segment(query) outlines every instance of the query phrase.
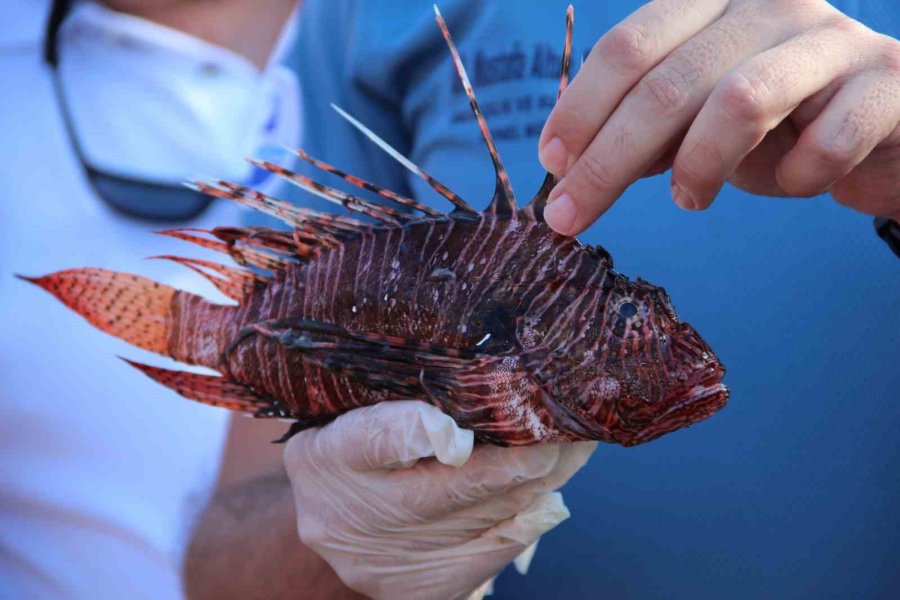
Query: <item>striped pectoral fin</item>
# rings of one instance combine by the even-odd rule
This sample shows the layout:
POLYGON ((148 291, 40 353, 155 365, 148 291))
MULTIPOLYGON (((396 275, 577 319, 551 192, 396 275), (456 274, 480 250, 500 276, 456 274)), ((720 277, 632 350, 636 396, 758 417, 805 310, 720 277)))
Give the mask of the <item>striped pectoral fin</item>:
POLYGON ((260 335, 274 341, 287 349, 301 352, 308 359, 324 368, 342 372, 361 381, 372 388, 386 390, 396 395, 411 398, 428 398, 460 387, 457 376, 494 357, 466 349, 454 348, 371 332, 353 332, 334 324, 313 320, 296 318, 265 321, 253 324, 241 331, 226 353, 251 336, 260 335))
POLYGON ((205 404, 251 414, 260 417, 289 417, 282 410, 276 399, 259 395, 247 386, 223 377, 198 374, 185 371, 170 370, 123 359, 127 363, 141 371, 155 381, 184 397, 205 404))

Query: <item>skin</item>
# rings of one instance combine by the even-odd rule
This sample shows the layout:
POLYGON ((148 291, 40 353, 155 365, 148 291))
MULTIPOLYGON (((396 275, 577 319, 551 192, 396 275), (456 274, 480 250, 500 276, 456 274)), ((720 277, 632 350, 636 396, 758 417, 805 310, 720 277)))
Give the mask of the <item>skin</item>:
POLYGON ((265 67, 284 24, 291 12, 298 4, 298 0, 105 0, 104 4, 114 10, 142 17, 184 32, 209 42, 232 50, 248 59, 260 69, 265 67))
POLYGON ((271 600, 305 598, 312 600, 361 600, 365 597, 347 588, 325 561, 301 543, 297 530, 294 496, 282 461, 283 446, 269 443, 282 435, 285 427, 283 423, 233 417, 217 484, 211 501, 202 514, 192 536, 183 567, 184 594, 192 600, 271 600))
POLYGON ((828 191, 837 202, 863 213, 900 220, 900 42, 869 29, 820 0, 659 0, 646 4, 598 40, 583 67, 549 117, 539 141, 540 160, 548 171, 565 178, 552 190, 545 216, 548 224, 560 233, 573 236, 588 228, 635 180, 672 169, 672 197, 682 209, 708 209, 725 182, 757 195, 807 197, 828 191))

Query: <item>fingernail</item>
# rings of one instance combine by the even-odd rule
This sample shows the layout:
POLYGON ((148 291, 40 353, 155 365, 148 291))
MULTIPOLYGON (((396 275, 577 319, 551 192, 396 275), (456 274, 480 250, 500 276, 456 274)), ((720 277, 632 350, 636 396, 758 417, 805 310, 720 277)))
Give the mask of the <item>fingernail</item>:
POLYGON ((544 210, 544 219, 548 226, 557 232, 563 235, 569 235, 574 225, 577 216, 576 205, 572 200, 568 193, 563 193, 554 199, 550 200, 544 210))
POLYGON ((683 209, 688 210, 696 210, 696 205, 691 195, 684 190, 673 180, 670 185, 673 198, 677 205, 683 209))
POLYGON ((559 138, 553 137, 550 141, 543 145, 539 150, 539 160, 546 170, 556 175, 561 175, 565 174, 569 161, 568 154, 564 145, 559 138))

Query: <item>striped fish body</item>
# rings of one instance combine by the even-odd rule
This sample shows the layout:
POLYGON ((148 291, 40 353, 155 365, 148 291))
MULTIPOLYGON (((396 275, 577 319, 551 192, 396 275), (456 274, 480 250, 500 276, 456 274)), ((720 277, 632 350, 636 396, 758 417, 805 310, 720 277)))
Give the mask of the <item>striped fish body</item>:
MULTIPOLYGON (((352 408, 393 400, 420 399, 437 405, 484 442, 516 446, 549 441, 600 440, 634 446, 708 417, 725 404, 724 369, 709 347, 690 326, 679 322, 664 290, 639 280, 632 281, 615 271, 609 253, 554 233, 544 222, 541 213, 556 179, 550 175, 531 203, 520 209, 446 26, 437 15, 497 171, 497 190, 486 211, 478 212, 451 190, 405 159, 369 130, 341 111, 351 122, 456 206, 448 215, 342 172, 299 151, 298 157, 388 200, 384 205, 338 191, 266 161, 255 164, 372 220, 310 212, 229 182, 197 183, 198 190, 281 217, 293 231, 223 226, 207 232, 173 230, 164 233, 226 254, 247 269, 166 255, 205 276, 238 306, 220 305, 137 276, 96 269, 75 269, 28 280, 48 290, 97 327, 139 347, 219 371, 218 377, 132 364, 154 379, 190 399, 255 415, 295 420, 284 439, 307 427, 324 424, 352 408)), ((569 9, 560 92, 567 81, 572 15, 569 9)))
MULTIPOLYGON (((482 440, 506 444, 575 439, 578 434, 558 426, 556 412, 545 405, 538 379, 543 358, 554 350, 565 350, 573 341, 570 334, 604 295, 609 295, 607 260, 600 254, 555 234, 543 223, 483 215, 477 218, 444 218, 398 227, 374 227, 364 230, 353 243, 325 253, 267 285, 255 299, 215 328, 223 334, 214 346, 221 353, 249 323, 292 320, 337 324, 353 332, 376 334, 370 349, 358 349, 367 356, 347 356, 348 365, 337 364, 337 350, 304 352, 302 339, 297 345, 273 343, 273 335, 250 335, 228 353, 226 368, 229 375, 268 397, 278 398, 286 416, 317 423, 354 408, 391 399, 418 398, 437 404, 464 426, 475 430, 482 440), (392 348, 405 363, 380 359, 383 348, 392 348), (447 365, 432 365, 416 353, 431 353, 447 365)), ((322 330, 314 337, 318 343, 341 343, 341 337, 322 330)), ((586 347, 601 337, 590 331, 580 344, 586 347)), ((282 336, 291 326, 273 327, 282 336)))

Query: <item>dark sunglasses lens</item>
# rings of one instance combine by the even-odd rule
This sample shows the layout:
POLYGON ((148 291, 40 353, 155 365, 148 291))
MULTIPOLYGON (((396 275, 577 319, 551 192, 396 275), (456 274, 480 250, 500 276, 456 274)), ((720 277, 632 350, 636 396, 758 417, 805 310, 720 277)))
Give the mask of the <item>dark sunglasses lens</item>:
POLYGON ((108 204, 126 215, 146 220, 165 222, 187 221, 201 214, 211 202, 212 198, 183 186, 162 184, 119 177, 91 169, 88 174, 95 190, 108 204))

